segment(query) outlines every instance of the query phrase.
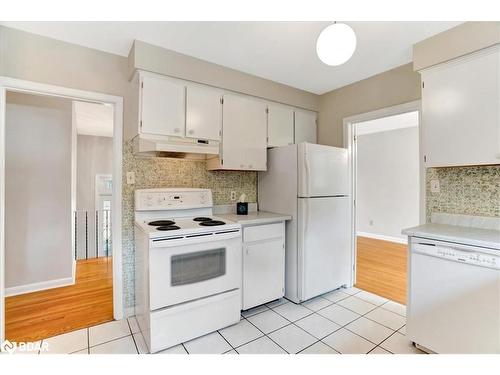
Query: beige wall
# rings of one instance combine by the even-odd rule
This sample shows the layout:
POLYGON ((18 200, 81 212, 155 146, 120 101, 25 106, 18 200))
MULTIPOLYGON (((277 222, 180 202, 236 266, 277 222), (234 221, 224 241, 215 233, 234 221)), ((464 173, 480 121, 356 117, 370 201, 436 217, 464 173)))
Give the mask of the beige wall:
POLYGON ((6 289, 63 279, 71 283, 73 262, 71 197, 72 105, 71 100, 15 93, 8 93, 6 109, 6 144, 5 195, 6 201, 5 220, 5 262, 6 267, 5 280, 6 289))
POLYGON ((322 144, 343 147, 343 119, 350 116, 368 112, 379 109, 409 102, 420 99, 421 95, 419 73, 413 71, 412 64, 410 63, 327 93, 320 96, 319 109, 318 143, 322 144))
POLYGON ((467 22, 415 44, 413 48, 413 66, 416 71, 453 59, 496 44, 500 43, 500 22, 467 22))
POLYGON ((213 86, 246 94, 311 110, 318 110, 318 95, 232 69, 159 47, 140 41, 135 41, 129 55, 129 74, 133 74, 134 69, 140 69, 213 86))

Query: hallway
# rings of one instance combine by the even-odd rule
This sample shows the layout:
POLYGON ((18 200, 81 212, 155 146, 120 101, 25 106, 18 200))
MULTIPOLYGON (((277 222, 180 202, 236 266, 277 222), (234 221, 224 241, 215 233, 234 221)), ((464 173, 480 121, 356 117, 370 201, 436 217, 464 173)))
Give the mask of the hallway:
POLYGON ((75 285, 45 290, 6 298, 6 320, 5 324, 6 338, 12 341, 34 341, 102 323, 113 320, 113 286, 112 257, 102 257, 85 260, 78 260, 76 268, 76 281, 75 285))

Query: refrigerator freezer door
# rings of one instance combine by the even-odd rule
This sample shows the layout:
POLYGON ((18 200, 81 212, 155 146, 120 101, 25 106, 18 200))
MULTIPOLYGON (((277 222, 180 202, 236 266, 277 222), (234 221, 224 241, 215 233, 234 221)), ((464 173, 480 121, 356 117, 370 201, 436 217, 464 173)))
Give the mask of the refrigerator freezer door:
POLYGON ((304 301, 350 283, 352 268, 350 238, 350 213, 348 197, 330 197, 326 198, 300 198, 298 205, 299 220, 298 221, 299 299, 304 301))
POLYGON ((348 158, 347 149, 307 143, 302 143, 298 145, 298 197, 319 197, 349 195, 348 172, 348 158))

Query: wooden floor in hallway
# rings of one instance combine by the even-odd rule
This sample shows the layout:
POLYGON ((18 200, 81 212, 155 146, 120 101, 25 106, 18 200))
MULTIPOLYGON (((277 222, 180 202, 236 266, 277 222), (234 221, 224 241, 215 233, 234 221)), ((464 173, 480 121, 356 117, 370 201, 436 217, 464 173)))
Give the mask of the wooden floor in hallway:
POLYGON ((357 236, 357 261, 356 287, 373 293, 400 303, 406 304, 407 267, 407 245, 381 240, 357 236))
POLYGON ((76 281, 74 285, 25 294, 6 298, 5 309, 5 328, 6 338, 12 341, 34 341, 102 323, 113 320, 113 293, 112 260, 111 256, 77 261, 76 270, 76 281))

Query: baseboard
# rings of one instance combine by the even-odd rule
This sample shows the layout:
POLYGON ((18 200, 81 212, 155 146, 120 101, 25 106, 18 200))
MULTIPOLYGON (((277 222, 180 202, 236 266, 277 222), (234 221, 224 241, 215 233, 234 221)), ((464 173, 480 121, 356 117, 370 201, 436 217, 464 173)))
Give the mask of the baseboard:
POLYGON ((76 270, 76 260, 73 260, 72 269, 72 277, 52 280, 18 286, 5 289, 5 297, 9 297, 18 295, 40 291, 55 288, 67 286, 75 284, 76 270))
POLYGON ((407 238, 401 238, 383 235, 376 234, 365 232, 359 232, 359 231, 355 233, 358 236, 371 238, 381 240, 397 243, 403 244, 407 244, 407 238))

